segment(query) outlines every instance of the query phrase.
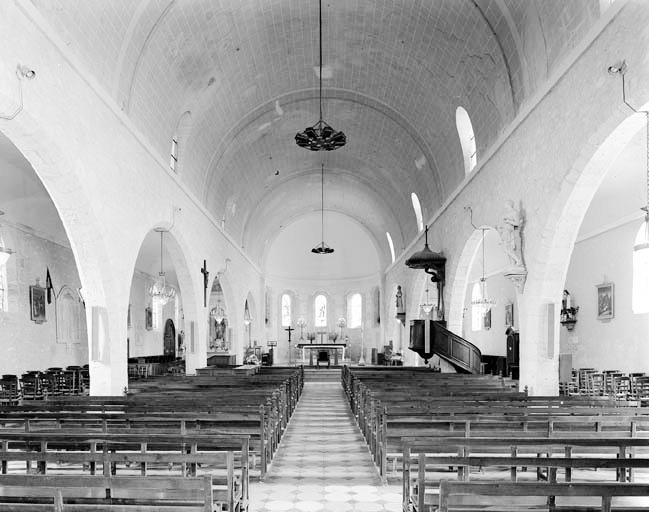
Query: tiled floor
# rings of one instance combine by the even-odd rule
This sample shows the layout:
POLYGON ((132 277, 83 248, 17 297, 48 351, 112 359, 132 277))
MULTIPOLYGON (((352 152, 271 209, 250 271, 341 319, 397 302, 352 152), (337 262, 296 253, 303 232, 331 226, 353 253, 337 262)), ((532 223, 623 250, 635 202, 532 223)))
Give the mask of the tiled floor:
POLYGON ((401 487, 382 485, 369 453, 348 406, 340 382, 306 382, 302 396, 272 464, 271 469, 265 481, 251 484, 251 512, 297 511, 301 512, 334 511, 338 512, 357 511, 376 512, 401 510, 401 487))

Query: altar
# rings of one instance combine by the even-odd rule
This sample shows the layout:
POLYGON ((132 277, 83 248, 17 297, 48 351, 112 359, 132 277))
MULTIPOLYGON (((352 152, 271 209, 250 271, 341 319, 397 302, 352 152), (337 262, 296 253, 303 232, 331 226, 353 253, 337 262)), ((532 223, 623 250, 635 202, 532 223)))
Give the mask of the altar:
POLYGON ((339 362, 338 349, 342 350, 342 362, 345 359, 346 343, 298 343, 297 347, 302 350, 302 361, 306 362, 306 350, 309 350, 309 365, 313 367, 313 350, 334 351, 334 359, 333 364, 338 366, 339 362))

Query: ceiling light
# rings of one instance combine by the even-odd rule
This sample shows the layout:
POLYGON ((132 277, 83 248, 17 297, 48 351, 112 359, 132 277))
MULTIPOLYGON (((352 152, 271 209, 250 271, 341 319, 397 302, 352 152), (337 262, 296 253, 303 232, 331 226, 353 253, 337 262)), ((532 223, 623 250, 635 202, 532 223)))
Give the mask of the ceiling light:
POLYGON ((425 291, 426 295, 426 299, 424 303, 420 304, 420 306, 427 316, 428 316, 433 309, 435 307, 433 303, 430 302, 429 297, 429 290, 427 287, 425 291))
POLYGON ((155 299, 164 305, 170 300, 174 299, 177 291, 172 287, 166 284, 166 276, 163 270, 163 236, 164 230, 160 229, 156 229, 160 234, 160 269, 159 276, 149 288, 148 293, 153 299, 155 299))
POLYGON ((324 164, 321 164, 321 239, 321 243, 315 246, 311 251, 312 253, 319 254, 330 254, 334 252, 334 249, 325 244, 324 239, 324 164))
POLYGON ((471 303, 473 305, 479 305, 485 307, 485 314, 491 306, 495 304, 495 300, 489 299, 487 291, 487 286, 485 274, 485 231, 489 228, 481 228, 482 234, 482 276, 480 280, 480 298, 472 300, 471 303))
POLYGON ((298 146, 313 151, 332 151, 344 146, 346 143, 346 135, 341 131, 337 131, 323 120, 322 109, 322 80, 323 76, 322 67, 322 0, 319 0, 319 54, 320 58, 319 67, 319 121, 311 127, 307 127, 303 132, 298 132, 295 136, 295 140, 298 146))

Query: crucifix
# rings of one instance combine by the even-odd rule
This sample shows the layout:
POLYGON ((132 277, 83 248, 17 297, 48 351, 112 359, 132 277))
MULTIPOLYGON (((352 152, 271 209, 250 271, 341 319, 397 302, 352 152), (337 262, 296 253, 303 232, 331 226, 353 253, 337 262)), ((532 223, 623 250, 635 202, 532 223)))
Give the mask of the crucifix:
POLYGON ((206 300, 208 283, 209 279, 209 272, 207 269, 206 264, 206 260, 204 260, 203 268, 201 270, 202 275, 203 273, 204 291, 204 307, 207 307, 206 300))
POLYGON ((288 332, 288 336, 289 354, 289 367, 291 364, 291 348, 290 350, 291 334, 293 330, 296 330, 290 326, 292 325, 290 325, 284 330, 288 332))

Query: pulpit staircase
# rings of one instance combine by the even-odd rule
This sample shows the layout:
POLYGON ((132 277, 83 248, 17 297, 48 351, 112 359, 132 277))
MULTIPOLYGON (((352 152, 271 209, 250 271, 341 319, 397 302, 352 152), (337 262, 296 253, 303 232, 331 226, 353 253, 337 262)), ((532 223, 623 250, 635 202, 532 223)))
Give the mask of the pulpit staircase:
POLYGON ((481 352, 475 345, 447 329, 442 322, 427 320, 411 320, 410 329, 410 342, 409 349, 415 352, 427 361, 435 354, 449 363, 460 373, 479 374, 481 370, 481 352), (429 347, 426 349, 426 327, 425 322, 429 322, 429 347))

